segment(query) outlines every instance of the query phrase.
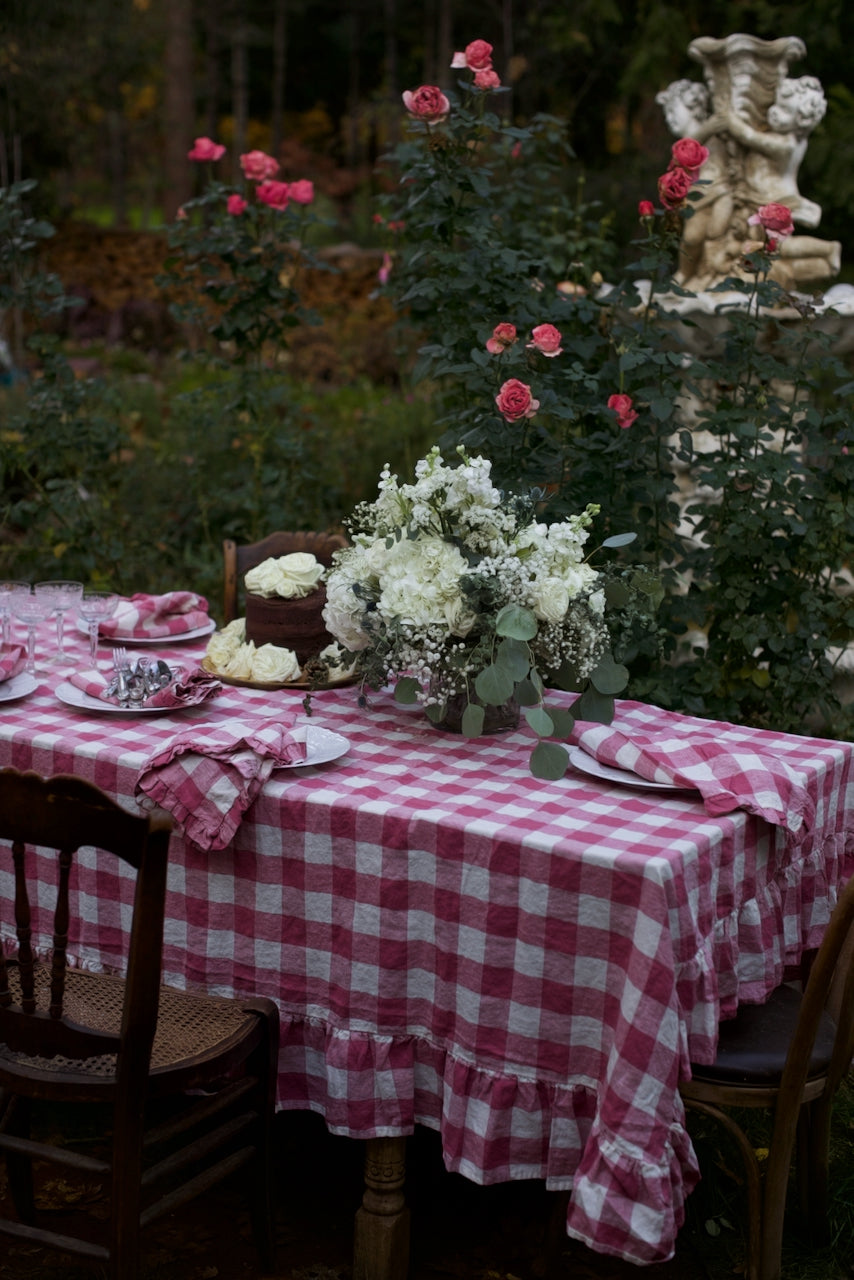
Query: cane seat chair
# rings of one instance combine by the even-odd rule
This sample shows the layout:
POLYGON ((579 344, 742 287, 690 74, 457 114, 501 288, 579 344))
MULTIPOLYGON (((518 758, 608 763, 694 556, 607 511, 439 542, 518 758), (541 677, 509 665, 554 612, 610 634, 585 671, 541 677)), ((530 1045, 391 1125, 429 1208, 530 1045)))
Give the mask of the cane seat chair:
POLYGON ((223 620, 226 624, 238 617, 239 588, 246 572, 268 558, 279 557, 299 552, 313 554, 320 563, 330 567, 334 552, 348 545, 346 538, 341 534, 311 531, 278 531, 253 544, 238 544, 229 538, 223 541, 224 597, 223 608, 223 620))
POLYGON ((160 985, 170 818, 161 812, 145 816, 128 813, 93 785, 68 775, 49 778, 3 768, 0 772, 0 883, 10 886, 0 896, 0 1148, 5 1159, 14 1216, 0 1217, 0 1233, 96 1259, 110 1280, 133 1280, 139 1269, 141 1228, 245 1166, 252 1193, 251 1212, 256 1243, 265 1265, 272 1266, 271 1153, 279 1022, 276 1004, 266 999, 229 999, 192 994, 160 985), (116 873, 137 872, 125 977, 88 972, 68 965, 69 938, 74 939, 74 860, 81 846, 93 846, 117 858, 116 873), (98 1241, 89 1222, 79 1234, 63 1234, 36 1220, 32 1162, 47 1161, 105 1185, 111 1214, 98 1241), (79 1138, 82 1104, 105 1104, 89 1110, 90 1124, 112 1108, 111 1132, 103 1137, 103 1153, 92 1154, 92 1132, 85 1152, 42 1140, 36 1108, 51 1103, 49 1131, 53 1136, 58 1115, 79 1138), (52 949, 48 960, 34 954, 30 929, 32 905, 45 901, 44 873, 34 876, 36 864, 57 867, 52 949))
POLYGON ((687 1106, 717 1119, 736 1142, 746 1171, 748 1227, 747 1280, 779 1280, 786 1193, 793 1153, 797 1145, 798 1187, 801 1207, 815 1243, 828 1242, 828 1172, 831 1111, 834 1094, 851 1066, 854 1051, 854 876, 839 897, 821 945, 811 965, 804 992, 786 984, 775 989, 764 1006, 742 1006, 734 1019, 721 1023, 716 1061, 710 1066, 692 1065, 692 1079, 679 1087, 687 1106), (750 1138, 725 1108, 770 1108, 774 1113, 764 1177, 750 1138))

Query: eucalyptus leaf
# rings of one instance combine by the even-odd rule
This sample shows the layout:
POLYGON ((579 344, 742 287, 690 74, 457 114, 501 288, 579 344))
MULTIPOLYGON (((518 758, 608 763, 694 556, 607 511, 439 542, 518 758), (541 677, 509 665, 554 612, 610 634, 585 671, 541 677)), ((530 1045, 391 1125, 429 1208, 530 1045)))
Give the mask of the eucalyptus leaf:
POLYGON ((614 702, 613 697, 602 694, 590 685, 582 694, 574 706, 576 719, 584 721, 608 725, 612 722, 614 713, 614 702))
POLYGON ((607 538, 602 543, 602 547, 613 548, 619 548, 628 545, 637 539, 637 534, 634 532, 626 532, 621 534, 617 534, 607 538))
POLYGON ((520 707, 525 707, 534 705, 540 702, 542 693, 536 689, 530 679, 524 679, 517 684, 513 695, 520 707))
POLYGON ((461 726, 463 736, 470 738, 475 738, 481 735, 483 729, 485 712, 483 706, 476 703, 470 702, 466 707, 462 715, 461 726))
POLYGON ((562 739, 568 739, 572 733, 575 725, 575 718, 568 710, 561 708, 549 707, 548 712, 553 722, 554 727, 552 736, 562 739))
POLYGON ((549 713, 540 705, 526 707, 524 711, 525 718, 530 728, 541 738, 552 737, 554 730, 554 723, 549 713))
POLYGON ((444 717, 446 710, 446 705, 438 704, 428 704, 425 708, 425 716, 434 724, 439 724, 444 717))
POLYGON ((501 641, 496 650, 495 661, 496 665, 507 671, 515 682, 523 681, 527 676, 531 666, 531 656, 527 643, 507 637, 501 641))
POLYGON ((556 780, 564 776, 568 765, 569 756, 566 748, 555 742, 541 740, 533 749, 530 759, 530 769, 533 776, 545 780, 556 780))
POLYGON ((628 669, 621 664, 615 663, 612 658, 608 657, 601 661, 593 671, 590 677, 591 683, 598 692, 605 695, 615 695, 623 691, 627 687, 629 676, 628 669))
POLYGON ((537 634, 538 626, 536 617, 532 611, 522 606, 511 604, 507 604, 496 615, 495 629, 497 635, 523 641, 531 641, 537 634))
POLYGON ((394 692, 394 699, 399 703, 409 705, 413 704, 417 701, 417 697, 421 690, 421 687, 418 681, 410 677, 402 677, 396 684, 394 692))
POLYGON ((500 705, 507 701, 514 693, 514 680, 506 671, 494 665, 489 665, 479 672, 475 680, 475 689, 482 702, 491 705, 500 705))

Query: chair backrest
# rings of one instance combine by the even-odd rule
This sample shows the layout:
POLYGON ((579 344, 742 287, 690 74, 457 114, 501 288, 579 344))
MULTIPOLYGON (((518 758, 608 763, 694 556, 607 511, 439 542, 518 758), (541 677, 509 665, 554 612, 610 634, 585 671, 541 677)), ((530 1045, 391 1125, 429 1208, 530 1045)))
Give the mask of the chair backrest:
MULTIPOLYGON (((0 769, 0 872, 12 871, 13 899, 0 898, 0 923, 13 952, 4 958, 0 946, 0 1041, 11 1053, 37 1057, 78 1059, 118 1053, 120 1072, 124 1066, 141 1083, 147 1076, 157 1018, 167 866, 171 819, 159 811, 144 817, 127 812, 96 787, 80 779, 62 775, 44 779, 34 773, 0 769), (89 1023, 76 1005, 71 1015, 66 1002, 67 947, 72 927, 70 889, 74 856, 82 846, 92 846, 115 855, 137 871, 121 1030, 117 1033, 98 1027, 96 1013, 89 1023), (32 846, 56 852, 56 897, 53 911, 49 987, 44 966, 34 954, 31 933, 31 905, 44 897, 32 846), (18 949, 9 936, 11 921, 18 949)), ((38 863, 43 873, 46 855, 38 854, 38 863)))
POLYGON ((223 603, 223 622, 228 623, 238 616, 238 597, 245 573, 268 558, 282 556, 298 552, 313 554, 319 562, 327 566, 331 565, 334 552, 347 546, 347 539, 341 534, 311 531, 276 531, 260 541, 250 544, 238 544, 229 538, 223 541, 224 598, 223 603))

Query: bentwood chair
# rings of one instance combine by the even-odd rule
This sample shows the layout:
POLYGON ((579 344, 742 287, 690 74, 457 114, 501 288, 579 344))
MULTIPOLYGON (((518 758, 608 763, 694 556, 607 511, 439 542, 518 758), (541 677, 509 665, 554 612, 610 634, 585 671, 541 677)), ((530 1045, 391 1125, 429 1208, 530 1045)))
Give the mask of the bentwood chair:
POLYGON ((854 1056, 854 877, 839 898, 822 943, 812 963, 804 993, 788 985, 777 987, 763 1006, 742 1006, 734 1019, 720 1023, 717 1059, 711 1066, 692 1065, 692 1079, 679 1087, 687 1106, 711 1116, 723 1124, 738 1146, 747 1176, 747 1210, 749 1219, 747 1280, 779 1280, 786 1193, 793 1152, 797 1141, 798 1185, 802 1209, 815 1242, 827 1242, 828 1163, 831 1110, 834 1095, 854 1056), (746 1133, 723 1108, 772 1108, 773 1126, 763 1179, 756 1153, 746 1133))
POLYGON ((96 1259, 110 1280, 133 1280, 139 1273, 140 1229, 244 1166, 250 1176, 251 1208, 256 1243, 265 1265, 272 1266, 273 1242, 270 1169, 279 1021, 276 1004, 266 999, 224 999, 192 994, 160 985, 170 819, 165 814, 131 815, 87 781, 60 775, 50 778, 0 769, 0 882, 9 885, 0 906, 7 957, 0 956, 0 1149, 4 1153, 15 1217, 0 1218, 0 1233, 96 1259), (125 977, 87 972, 68 965, 69 938, 74 939, 74 856, 83 845, 97 847, 137 873, 125 977), (102 1180, 110 1199, 110 1217, 97 1241, 90 1224, 80 1235, 60 1233, 37 1220, 32 1161, 58 1164, 65 1176, 102 1180), (57 867, 52 954, 34 955, 30 935, 31 904, 42 899, 44 883, 34 884, 36 862, 57 867), (103 1104, 112 1109, 111 1131, 92 1155, 92 1126, 104 1112, 94 1111, 85 1151, 47 1141, 64 1118, 78 1139, 83 1104, 103 1104), (38 1108, 52 1103, 49 1125, 38 1127, 38 1108))
POLYGON ((246 572, 270 557, 278 557, 298 552, 313 554, 319 562, 328 567, 331 563, 334 552, 348 545, 346 538, 341 534, 307 531, 277 531, 257 543, 239 545, 229 538, 223 541, 224 592, 223 620, 226 624, 238 617, 238 601, 239 587, 246 572))

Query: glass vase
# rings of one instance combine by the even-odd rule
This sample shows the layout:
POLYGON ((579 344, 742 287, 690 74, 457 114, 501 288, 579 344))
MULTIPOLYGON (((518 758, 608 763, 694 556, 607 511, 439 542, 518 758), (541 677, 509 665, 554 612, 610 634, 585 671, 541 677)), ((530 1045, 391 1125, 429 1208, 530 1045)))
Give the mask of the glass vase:
POLYGON ((436 728, 451 733, 462 733, 462 718, 468 704, 472 703, 483 706, 484 714, 483 728, 478 736, 485 736, 511 732, 518 728, 520 717, 520 708, 514 696, 499 705, 485 704, 473 693, 469 698, 462 692, 448 698, 442 718, 434 723, 436 728))

